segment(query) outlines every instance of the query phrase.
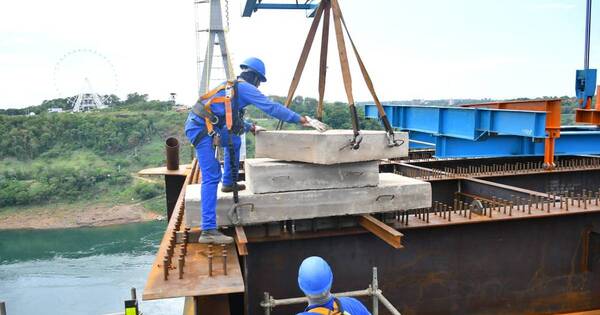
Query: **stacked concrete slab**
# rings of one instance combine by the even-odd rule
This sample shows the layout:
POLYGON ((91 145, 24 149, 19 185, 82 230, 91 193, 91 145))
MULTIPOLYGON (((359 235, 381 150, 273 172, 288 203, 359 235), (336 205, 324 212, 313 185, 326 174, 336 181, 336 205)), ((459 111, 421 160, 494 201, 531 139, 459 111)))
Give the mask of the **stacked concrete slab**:
MULTIPOLYGON (((388 148, 385 133, 376 131, 362 131, 363 139, 359 150, 352 150, 348 144, 353 135, 351 130, 333 130, 323 133, 312 131, 281 131, 261 132, 256 138, 256 153, 257 159, 245 159, 245 169, 247 190, 239 192, 239 206, 233 211, 232 194, 218 193, 217 222, 219 226, 232 225, 232 219, 241 221, 242 225, 249 225, 287 220, 386 212, 429 207, 431 203, 431 188, 429 183, 389 173, 379 174, 379 160, 386 158, 398 158, 408 155, 408 140, 405 133, 398 133, 395 138, 404 140, 404 146, 388 148)), ((200 206, 200 185, 189 185, 186 191, 186 201, 185 221, 187 226, 196 226, 201 223, 200 206)))
POLYGON ((362 139, 359 150, 353 150, 349 144, 353 134, 352 130, 332 130, 322 133, 315 131, 297 130, 299 131, 269 131, 259 133, 256 138, 255 154, 256 158, 270 158, 288 161, 297 161, 316 164, 323 164, 327 165, 343 163, 352 163, 362 161, 369 161, 404 157, 408 155, 408 133, 400 132, 395 133, 395 139, 404 141, 404 145, 396 147, 387 147, 388 140, 384 131, 361 131, 362 139))

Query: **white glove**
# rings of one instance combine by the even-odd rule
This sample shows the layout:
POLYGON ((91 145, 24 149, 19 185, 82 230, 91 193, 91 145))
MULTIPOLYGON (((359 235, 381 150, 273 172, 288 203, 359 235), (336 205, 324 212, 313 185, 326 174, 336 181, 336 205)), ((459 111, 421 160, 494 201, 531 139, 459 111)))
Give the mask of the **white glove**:
POLYGON ((302 126, 314 128, 316 130, 320 132, 324 132, 328 130, 328 126, 320 121, 316 119, 314 119, 308 116, 305 116, 306 122, 302 126))
POLYGON ((265 128, 258 125, 253 125, 250 130, 251 131, 253 135, 255 135, 262 131, 266 131, 266 129, 265 128))

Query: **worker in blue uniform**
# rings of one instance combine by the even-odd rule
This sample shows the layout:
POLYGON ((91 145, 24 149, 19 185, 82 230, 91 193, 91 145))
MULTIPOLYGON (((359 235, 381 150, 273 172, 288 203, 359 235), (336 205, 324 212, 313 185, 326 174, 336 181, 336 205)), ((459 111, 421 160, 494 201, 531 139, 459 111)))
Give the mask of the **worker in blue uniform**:
POLYGON ((331 315, 369 315, 371 314, 361 302, 354 298, 348 297, 335 298, 330 292, 333 281, 333 276, 331 268, 323 258, 316 256, 312 256, 305 259, 300 266, 298 274, 298 283, 300 288, 308 298, 308 305, 304 312, 297 315, 312 315, 316 314, 331 315))
POLYGON ((253 105, 274 118, 290 123, 295 123, 314 128, 322 132, 326 130, 327 126, 315 119, 300 115, 280 104, 272 101, 257 89, 261 82, 266 82, 265 69, 264 63, 259 58, 248 58, 241 65, 242 72, 235 81, 225 83, 201 97, 197 103, 192 107, 185 124, 185 133, 190 142, 194 145, 201 174, 201 210, 202 218, 200 243, 212 243, 225 244, 233 242, 232 238, 221 233, 217 229, 216 219, 217 187, 222 178, 222 192, 230 192, 234 190, 234 184, 238 191, 245 189, 245 185, 234 182, 233 178, 237 178, 237 173, 239 169, 239 152, 241 141, 240 135, 249 131, 254 134, 265 129, 259 126, 243 121, 244 108, 249 105, 253 105), (215 146, 221 146, 232 150, 224 149, 224 166, 222 175, 220 164, 215 155, 215 146))

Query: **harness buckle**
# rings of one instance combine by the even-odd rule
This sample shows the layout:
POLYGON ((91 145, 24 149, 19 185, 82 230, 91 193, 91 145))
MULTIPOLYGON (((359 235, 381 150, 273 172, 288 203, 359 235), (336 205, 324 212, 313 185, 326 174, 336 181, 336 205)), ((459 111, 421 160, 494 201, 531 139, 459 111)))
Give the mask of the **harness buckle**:
POLYGON ((219 123, 219 119, 218 116, 215 115, 211 115, 211 117, 209 117, 209 120, 211 124, 216 125, 219 123))

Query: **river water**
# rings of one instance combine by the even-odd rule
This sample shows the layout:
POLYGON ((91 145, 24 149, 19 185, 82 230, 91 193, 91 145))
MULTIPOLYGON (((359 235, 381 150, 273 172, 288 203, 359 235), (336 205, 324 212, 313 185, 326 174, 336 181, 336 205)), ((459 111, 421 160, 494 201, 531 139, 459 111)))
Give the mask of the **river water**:
POLYGON ((183 298, 155 301, 141 301, 141 294, 156 251, 165 228, 166 222, 149 222, 106 227, 47 230, 0 231, 0 300, 6 301, 7 315, 36 314, 106 314, 124 311, 124 300, 129 299, 131 286, 137 288, 140 309, 145 315, 164 314, 181 314, 183 309, 183 298))

